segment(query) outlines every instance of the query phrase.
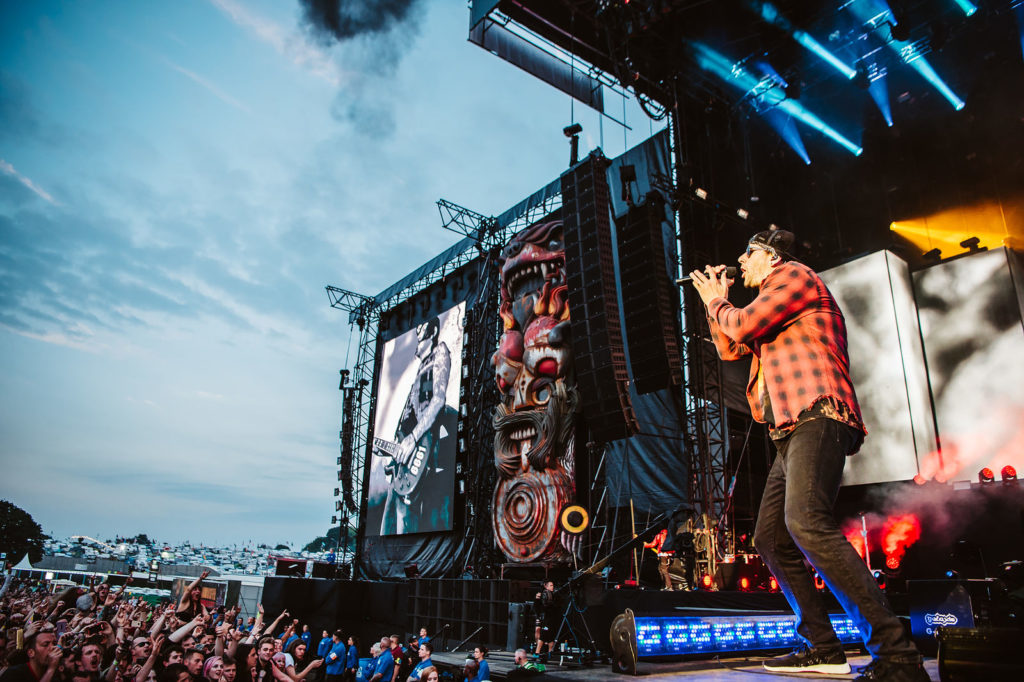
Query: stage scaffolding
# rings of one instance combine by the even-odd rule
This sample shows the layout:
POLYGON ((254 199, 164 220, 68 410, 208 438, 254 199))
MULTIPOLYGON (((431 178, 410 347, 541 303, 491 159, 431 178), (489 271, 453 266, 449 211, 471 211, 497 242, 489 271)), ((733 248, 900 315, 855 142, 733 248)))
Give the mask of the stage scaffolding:
POLYGON ((356 577, 359 546, 351 547, 347 539, 363 537, 367 502, 364 485, 373 434, 376 394, 374 390, 377 367, 378 332, 381 313, 401 304, 460 268, 478 259, 483 260, 478 289, 467 307, 468 364, 464 365, 463 390, 475 390, 474 400, 461 401, 464 412, 459 415, 459 435, 470 471, 462 473, 474 481, 464 498, 463 527, 470 541, 468 554, 455 566, 460 572, 481 576, 499 564, 491 533, 490 508, 496 474, 493 463, 493 433, 491 419, 498 400, 490 360, 500 336, 500 320, 497 314, 501 277, 493 261, 514 234, 561 207, 560 182, 555 180, 495 218, 486 216, 443 199, 437 201, 443 228, 464 235, 463 239, 377 295, 370 296, 327 285, 326 289, 331 307, 348 313, 350 332, 358 337, 356 356, 348 375, 349 386, 341 389, 354 391, 352 452, 348 454, 340 431, 339 482, 344 483, 342 465, 344 457, 352 457, 347 476, 355 497, 351 507, 343 498, 344 485, 339 486, 334 504, 340 540, 337 561, 339 574, 356 577))

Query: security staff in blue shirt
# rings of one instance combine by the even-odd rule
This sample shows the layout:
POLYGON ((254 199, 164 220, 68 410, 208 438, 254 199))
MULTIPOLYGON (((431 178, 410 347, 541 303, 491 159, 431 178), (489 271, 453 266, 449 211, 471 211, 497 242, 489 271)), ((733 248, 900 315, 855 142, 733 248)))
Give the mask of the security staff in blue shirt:
POLYGON ((348 646, 345 667, 349 674, 350 680, 356 680, 359 664, 359 656, 358 649, 359 643, 357 637, 351 636, 348 639, 348 646))
POLYGON ((377 659, 374 673, 368 682, 391 682, 395 673, 395 662, 390 649, 391 644, 390 637, 384 637, 381 642, 381 654, 377 659))
POLYGON ((346 658, 346 645, 342 642, 343 635, 341 630, 336 630, 333 636, 331 649, 325 658, 326 666, 325 670, 327 682, 340 682, 344 673, 346 658))
POLYGON ((323 660, 330 652, 333 644, 333 640, 327 630, 324 630, 322 638, 319 643, 317 649, 317 656, 323 660))

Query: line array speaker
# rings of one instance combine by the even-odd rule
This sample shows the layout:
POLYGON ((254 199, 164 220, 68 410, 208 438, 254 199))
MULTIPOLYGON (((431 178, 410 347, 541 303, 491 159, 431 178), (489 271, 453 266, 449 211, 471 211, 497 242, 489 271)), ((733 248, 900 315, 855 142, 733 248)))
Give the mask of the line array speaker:
POLYGON ((619 273, 622 283, 623 312, 635 389, 639 395, 683 384, 679 348, 679 302, 678 289, 670 278, 663 233, 666 216, 664 197, 658 191, 650 191, 643 203, 632 207, 616 220, 618 240, 619 273))
POLYGON ((629 437, 639 430, 628 392, 628 379, 618 309, 609 211, 610 199, 606 171, 609 162, 598 149, 561 176, 561 183, 566 272, 575 368, 582 409, 594 440, 605 442, 629 437))

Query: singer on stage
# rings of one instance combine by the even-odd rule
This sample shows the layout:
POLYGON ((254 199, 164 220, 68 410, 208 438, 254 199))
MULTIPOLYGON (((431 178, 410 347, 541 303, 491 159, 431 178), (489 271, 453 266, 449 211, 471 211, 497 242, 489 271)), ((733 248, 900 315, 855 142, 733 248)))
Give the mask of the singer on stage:
POLYGON ((850 673, 850 667, 804 559, 814 567, 861 632, 873 660, 857 680, 928 680, 921 658, 864 563, 839 530, 832 509, 839 488, 846 457, 858 452, 866 434, 850 375, 845 322, 838 305, 816 272, 791 257, 794 235, 784 229, 756 233, 738 259, 744 286, 760 290, 754 301, 742 309, 728 303, 729 280, 723 264, 689 274, 706 308, 711 334, 721 357, 729 361, 752 355, 747 397, 754 420, 766 423, 778 453, 766 482, 753 541, 798 618, 797 631, 807 644, 791 654, 764 662, 764 668, 778 672, 850 673))

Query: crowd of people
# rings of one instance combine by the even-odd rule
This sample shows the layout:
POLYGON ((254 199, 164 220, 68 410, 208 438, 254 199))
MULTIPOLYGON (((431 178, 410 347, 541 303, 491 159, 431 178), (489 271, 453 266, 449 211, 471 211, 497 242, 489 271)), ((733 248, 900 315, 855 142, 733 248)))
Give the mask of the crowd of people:
MULTIPOLYGON (((17 581, 8 576, 0 589, 0 682, 271 682, 355 682, 360 678, 366 682, 440 682, 443 677, 431 659, 434 649, 426 630, 403 644, 398 635, 384 636, 372 645, 369 658, 361 663, 359 639, 337 630, 332 634, 324 630, 316 643, 309 628, 284 610, 269 622, 261 604, 255 617, 243 618, 237 608, 207 609, 200 597, 205 572, 186 588, 176 604, 154 605, 125 593, 126 585, 113 589, 106 581, 87 588, 74 586, 52 594, 44 581, 17 581)), ((445 675, 445 679, 483 682, 490 679, 486 648, 480 645, 465 665, 462 678, 445 675)))

